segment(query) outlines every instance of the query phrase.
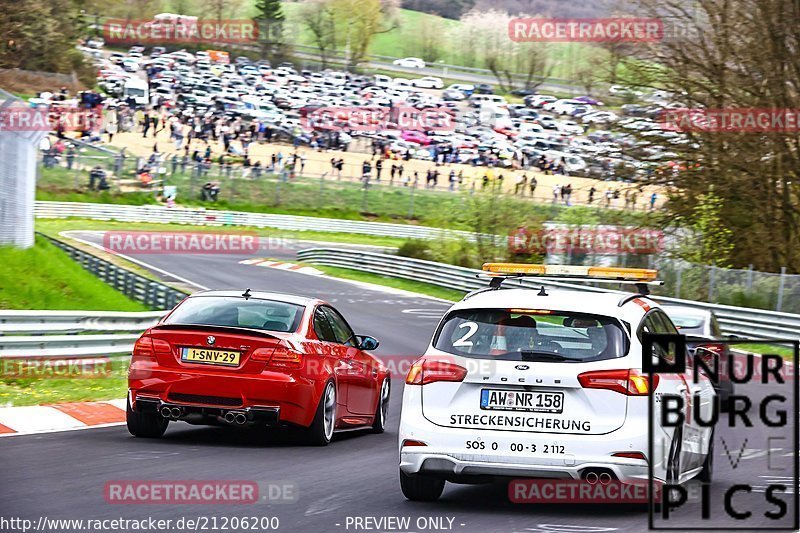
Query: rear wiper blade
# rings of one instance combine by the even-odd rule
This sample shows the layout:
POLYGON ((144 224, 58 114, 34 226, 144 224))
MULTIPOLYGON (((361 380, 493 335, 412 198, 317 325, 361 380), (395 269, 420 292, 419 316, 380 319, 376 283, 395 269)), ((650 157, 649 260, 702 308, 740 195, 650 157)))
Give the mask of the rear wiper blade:
POLYGON ((518 352, 523 360, 530 361, 543 360, 566 361, 580 361, 580 359, 573 358, 551 352, 529 351, 522 351, 518 352))

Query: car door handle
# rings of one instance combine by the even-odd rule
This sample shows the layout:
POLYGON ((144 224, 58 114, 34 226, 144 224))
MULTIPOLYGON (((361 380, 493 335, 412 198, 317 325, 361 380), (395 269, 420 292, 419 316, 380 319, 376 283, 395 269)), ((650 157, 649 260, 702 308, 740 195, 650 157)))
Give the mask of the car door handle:
POLYGON ((684 393, 687 391, 687 387, 683 385, 681 385, 677 387, 677 391, 680 393, 684 393))
POLYGON ((692 393, 699 393, 702 391, 702 387, 698 386, 695 386, 690 389, 692 393))

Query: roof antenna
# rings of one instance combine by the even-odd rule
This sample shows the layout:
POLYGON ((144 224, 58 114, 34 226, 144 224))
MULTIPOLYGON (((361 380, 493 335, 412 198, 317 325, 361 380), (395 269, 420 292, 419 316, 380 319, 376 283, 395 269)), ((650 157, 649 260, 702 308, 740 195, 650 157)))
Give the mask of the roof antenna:
POLYGON ((250 293, 251 291, 250 287, 249 289, 248 287, 242 295, 243 299, 244 297, 247 301, 251 295, 250 293))
POLYGON ((537 296, 548 296, 548 293, 547 293, 544 285, 542 285, 538 293, 537 292, 537 296))

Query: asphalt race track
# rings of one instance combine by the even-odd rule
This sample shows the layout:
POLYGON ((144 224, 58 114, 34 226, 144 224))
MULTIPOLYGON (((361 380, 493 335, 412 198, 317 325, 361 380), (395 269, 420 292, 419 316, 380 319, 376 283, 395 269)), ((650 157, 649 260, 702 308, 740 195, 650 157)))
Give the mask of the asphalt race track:
MULTIPOLYGON (((353 433, 337 437, 328 448, 301 447, 280 436, 265 436, 229 428, 204 428, 173 422, 162 440, 134 439, 123 426, 76 431, 0 438, 3 467, 0 476, 0 508, 5 516, 63 518, 148 518, 278 516, 282 532, 355 531, 353 517, 411 517, 411 526, 404 531, 424 531, 416 519, 444 517, 442 530, 487 532, 538 531, 646 531, 648 512, 627 506, 566 504, 516 505, 508 501, 506 484, 458 486, 449 483, 440 502, 429 504, 407 502, 399 491, 397 433, 403 376, 395 376, 386 434, 380 435, 353 433), (250 505, 109 505, 104 499, 104 485, 111 480, 253 480, 261 484, 290 484, 297 488, 297 500, 290 503, 261 503, 250 505)), ((343 312, 357 333, 375 335, 381 342, 377 355, 423 354, 439 316, 449 307, 445 302, 373 289, 331 278, 240 264, 252 255, 141 255, 134 258, 207 288, 249 288, 305 294, 328 300, 343 312)), ((763 486, 779 478, 791 487, 793 464, 791 428, 784 428, 780 454, 778 471, 767 471, 765 443, 757 440, 758 428, 746 432, 753 436, 741 452, 742 432, 718 427, 718 437, 725 437, 729 455, 718 440, 715 456, 717 470, 711 507, 712 519, 722 515, 721 492, 735 482, 763 486), (729 456, 740 459, 735 469, 730 466, 729 456)), ((746 524, 753 529, 777 525, 760 513, 775 507, 765 505, 763 491, 736 496, 737 507, 753 509, 754 515, 746 524)), ((699 500, 683 506, 682 514, 700 516, 699 500)), ((784 494, 791 515, 779 524, 787 527, 794 516, 792 497, 784 494)), ((264 256, 292 258, 293 250, 272 251, 264 256)), ((100 243, 99 235, 86 232, 82 237, 100 243)), ((731 520, 722 527, 736 525, 731 520)))

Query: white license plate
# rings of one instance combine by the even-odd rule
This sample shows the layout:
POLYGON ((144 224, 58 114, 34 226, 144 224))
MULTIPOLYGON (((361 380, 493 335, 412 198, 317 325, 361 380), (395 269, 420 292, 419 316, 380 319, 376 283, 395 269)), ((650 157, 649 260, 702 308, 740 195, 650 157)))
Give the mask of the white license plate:
POLYGON ((554 413, 563 413, 564 393, 558 392, 518 391, 495 389, 481 389, 480 409, 554 413))

